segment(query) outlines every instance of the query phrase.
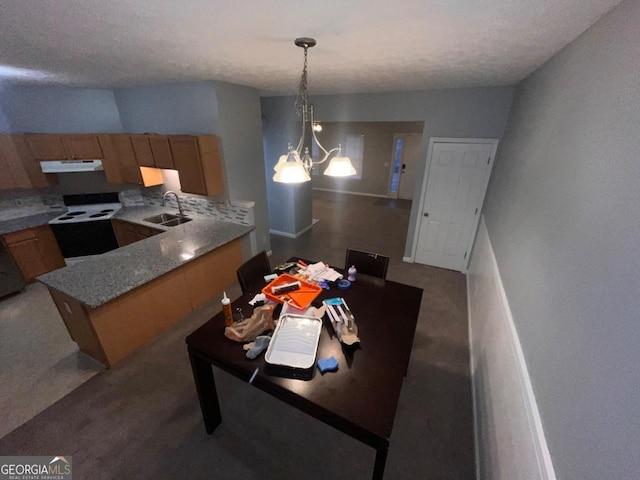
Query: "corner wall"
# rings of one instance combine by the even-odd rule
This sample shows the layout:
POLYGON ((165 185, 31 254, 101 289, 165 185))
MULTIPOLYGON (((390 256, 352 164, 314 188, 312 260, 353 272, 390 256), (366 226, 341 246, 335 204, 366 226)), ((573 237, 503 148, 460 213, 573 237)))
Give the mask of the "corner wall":
POLYGON ((518 86, 507 131, 493 171, 485 207, 486 224, 529 372, 554 467, 559 478, 588 480, 640 478, 640 457, 636 454, 640 439, 638 424, 640 369, 640 156, 640 0, 625 1, 518 86))

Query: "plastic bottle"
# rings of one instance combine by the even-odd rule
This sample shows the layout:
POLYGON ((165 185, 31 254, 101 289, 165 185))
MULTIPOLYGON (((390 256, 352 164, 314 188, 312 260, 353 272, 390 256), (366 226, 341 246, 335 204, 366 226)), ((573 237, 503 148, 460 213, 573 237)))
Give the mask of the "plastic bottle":
POLYGON ((233 323, 233 318, 230 299, 227 296, 226 291, 224 291, 224 296, 221 302, 222 304, 223 311, 225 323, 226 326, 231 326, 233 323))
POLYGON ((357 271, 355 267, 355 266, 352 265, 348 270, 348 281, 352 282, 356 281, 356 275, 357 271))

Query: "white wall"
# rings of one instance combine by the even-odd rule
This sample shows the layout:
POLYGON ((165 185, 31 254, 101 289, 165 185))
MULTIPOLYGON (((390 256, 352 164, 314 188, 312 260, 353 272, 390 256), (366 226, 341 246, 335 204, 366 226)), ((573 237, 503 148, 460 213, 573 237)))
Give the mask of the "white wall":
POLYGON ((528 368, 555 470, 559 478, 589 480, 640 478, 640 431, 638 417, 640 406, 640 180, 640 0, 625 1, 518 86, 507 131, 494 168, 484 212, 489 233, 528 368))

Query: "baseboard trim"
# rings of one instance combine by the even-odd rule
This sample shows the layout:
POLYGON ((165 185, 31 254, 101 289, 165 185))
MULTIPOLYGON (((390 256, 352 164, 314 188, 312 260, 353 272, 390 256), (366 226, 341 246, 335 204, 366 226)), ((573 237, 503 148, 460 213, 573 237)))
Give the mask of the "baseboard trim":
POLYGON ((319 219, 312 219, 312 223, 308 226, 296 233, 295 234, 271 229, 269 230, 270 234, 281 236, 289 238, 296 239, 302 235, 310 230, 315 224, 319 222, 319 219))
POLYGON ((403 256, 402 261, 406 263, 414 263, 414 261, 413 257, 409 257, 403 256))
POLYGON ((329 189, 319 188, 314 188, 311 190, 317 191, 321 191, 333 193, 341 193, 355 195, 371 197, 380 198, 389 198, 388 195, 384 194, 373 194, 369 193, 359 192, 340 190, 329 189))
POLYGON ((472 404, 473 426, 474 449, 476 480, 481 480, 481 471, 479 443, 479 430, 478 421, 477 400, 476 393, 477 387, 474 374, 475 370, 475 364, 473 350, 473 335, 471 317, 471 302, 469 276, 470 275, 466 274, 466 288, 468 320, 469 342, 470 353, 469 358, 469 363, 471 382, 472 404))
MULTIPOLYGON (((531 436, 531 443, 535 453, 540 480, 557 480, 543 429, 539 411, 535 397, 522 348, 502 280, 495 255, 483 216, 482 215, 480 228, 486 236, 487 247, 486 252, 489 268, 492 272, 500 308, 504 314, 503 320, 506 324, 508 335, 508 341, 513 352, 519 387, 523 398, 525 413, 527 417, 531 436)), ((470 278, 467 274, 467 297, 470 344, 470 365, 472 381, 472 393, 474 424, 474 439, 475 443, 477 480, 481 479, 480 435, 478 421, 478 405, 477 390, 478 386, 475 381, 475 366, 473 323, 472 298, 471 289, 470 278)))

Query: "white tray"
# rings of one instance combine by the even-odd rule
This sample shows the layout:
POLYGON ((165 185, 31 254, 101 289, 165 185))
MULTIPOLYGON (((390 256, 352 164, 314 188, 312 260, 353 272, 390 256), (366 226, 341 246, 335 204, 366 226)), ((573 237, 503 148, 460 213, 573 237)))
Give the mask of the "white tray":
POLYGON ((265 361, 270 364, 305 369, 314 366, 322 324, 321 320, 315 317, 289 314, 281 316, 265 355, 265 361))

